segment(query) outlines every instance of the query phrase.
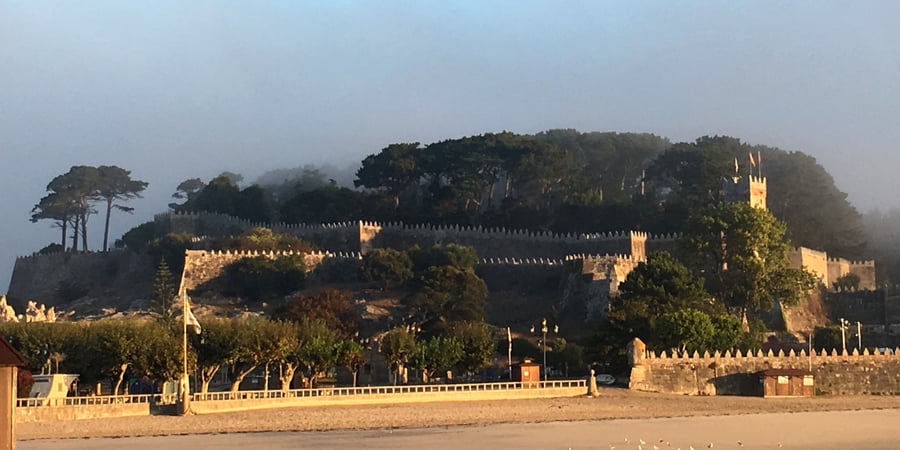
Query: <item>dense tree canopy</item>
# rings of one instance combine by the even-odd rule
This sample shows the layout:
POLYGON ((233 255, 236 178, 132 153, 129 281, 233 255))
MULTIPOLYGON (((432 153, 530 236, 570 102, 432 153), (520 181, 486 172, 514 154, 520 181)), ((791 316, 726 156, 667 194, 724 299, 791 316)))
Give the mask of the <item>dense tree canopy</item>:
POLYGON ((792 247, 785 237, 785 226, 767 211, 742 203, 721 203, 708 207, 690 219, 681 242, 686 260, 693 269, 705 279, 706 287, 715 299, 738 316, 748 313, 755 315, 772 309, 776 300, 785 305, 795 305, 803 295, 815 286, 815 278, 803 269, 791 268, 787 253, 792 247))
POLYGON ((84 251, 88 250, 87 225, 90 215, 96 212, 92 202, 101 202, 104 206, 105 214, 104 235, 102 247, 104 251, 108 248, 108 239, 111 211, 115 209, 126 212, 132 212, 133 208, 124 205, 120 202, 139 197, 143 190, 148 186, 147 182, 131 179, 130 171, 114 166, 74 166, 66 173, 55 177, 47 186, 48 195, 41 199, 32 211, 32 222, 43 220, 54 220, 54 225, 62 229, 61 247, 65 250, 68 227, 72 226, 73 234, 72 250, 77 250, 79 245, 84 251))

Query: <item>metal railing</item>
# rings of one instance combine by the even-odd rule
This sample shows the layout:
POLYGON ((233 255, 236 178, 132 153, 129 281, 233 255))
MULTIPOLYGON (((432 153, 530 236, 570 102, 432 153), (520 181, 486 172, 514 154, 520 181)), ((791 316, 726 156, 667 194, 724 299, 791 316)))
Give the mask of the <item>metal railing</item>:
POLYGON ((41 407, 90 406, 97 405, 136 404, 174 404, 177 396, 169 394, 148 394, 132 395, 127 395, 94 396, 76 397, 52 398, 22 398, 16 399, 16 407, 22 408, 41 407))
MULTIPOLYGON (((454 384, 436 384, 389 386, 341 387, 310 389, 194 393, 191 401, 208 401, 294 398, 307 398, 329 396, 367 396, 434 393, 488 392, 549 389, 586 388, 586 382, 583 378, 576 380, 556 380, 550 381, 454 384)), ((178 396, 171 394, 141 394, 139 395, 121 395, 49 398, 24 398, 16 399, 16 407, 24 408, 82 406, 129 404, 174 405, 178 396)))
POLYGON ((551 381, 487 383, 415 385, 388 386, 344 387, 309 389, 254 391, 220 392, 196 393, 192 394, 192 401, 273 399, 333 396, 359 396, 435 393, 483 392, 546 389, 586 388, 586 382, 583 378, 576 380, 555 380, 551 381))

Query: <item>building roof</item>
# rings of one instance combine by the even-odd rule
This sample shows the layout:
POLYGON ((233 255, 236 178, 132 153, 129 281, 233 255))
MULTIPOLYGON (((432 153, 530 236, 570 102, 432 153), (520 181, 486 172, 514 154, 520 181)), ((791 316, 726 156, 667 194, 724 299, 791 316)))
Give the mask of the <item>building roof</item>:
POLYGON ((772 368, 756 372, 756 375, 763 377, 770 376, 804 376, 813 375, 813 372, 807 370, 801 369, 797 369, 787 368, 779 369, 772 368))
POLYGON ((0 335, 0 366, 25 366, 26 362, 18 352, 0 335))

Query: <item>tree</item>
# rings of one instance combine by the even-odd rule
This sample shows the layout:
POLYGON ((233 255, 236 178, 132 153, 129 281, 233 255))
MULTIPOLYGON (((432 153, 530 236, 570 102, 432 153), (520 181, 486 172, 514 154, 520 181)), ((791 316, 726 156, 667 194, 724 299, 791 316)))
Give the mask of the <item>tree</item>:
POLYGON ((835 290, 840 291, 844 291, 855 290, 859 288, 860 278, 857 274, 853 273, 847 273, 836 280, 832 283, 835 290))
POLYGON ((722 201, 722 181, 724 177, 735 176, 735 153, 742 153, 745 161, 746 153, 742 152, 746 148, 739 140, 728 137, 714 137, 704 136, 691 143, 678 143, 657 158, 647 169, 647 177, 653 197, 664 205, 667 222, 677 231, 683 227, 688 218, 709 205, 722 201))
POLYGON ((337 364, 348 369, 352 375, 352 387, 357 387, 357 377, 359 369, 366 361, 364 348, 361 344, 351 339, 344 339, 337 342, 335 346, 336 354, 336 360, 337 364))
POLYGON ((181 274, 184 268, 185 256, 186 250, 193 248, 194 235, 186 233, 169 233, 159 238, 154 239, 147 245, 147 252, 157 261, 165 260, 172 273, 181 274))
POLYGON ((710 351, 715 350, 724 351, 736 348, 745 339, 746 333, 743 332, 741 321, 735 316, 728 314, 720 314, 711 317, 711 322, 714 328, 714 332, 709 344, 710 351))
POLYGON ((399 207, 399 201, 400 193, 409 186, 417 181, 421 175, 418 170, 416 156, 420 151, 418 142, 406 143, 392 144, 385 148, 378 154, 372 154, 365 158, 356 174, 357 178, 354 182, 354 186, 381 190, 386 192, 391 196, 395 210, 399 207))
POLYGON ((710 311, 714 308, 703 286, 703 280, 695 277, 688 268, 674 258, 667 252, 658 252, 650 255, 646 262, 639 263, 635 269, 629 273, 626 279, 619 288, 619 295, 612 299, 611 309, 617 312, 630 311, 629 315, 620 319, 647 321, 644 329, 653 329, 656 320, 663 314, 687 308, 710 311))
POLYGON ((89 217, 94 211, 89 202, 95 194, 99 184, 99 172, 96 167, 84 166, 73 166, 67 173, 56 177, 48 184, 46 191, 59 194, 58 199, 65 201, 69 205, 67 209, 71 212, 70 218, 73 226, 73 250, 77 250, 80 236, 82 250, 87 252, 87 224, 89 217))
POLYGON ((685 309, 664 314, 660 317, 656 327, 656 332, 661 342, 668 348, 677 349, 682 352, 701 352, 708 349, 716 330, 708 315, 695 309, 685 309))
POLYGON ((156 318, 164 322, 173 322, 175 318, 176 287, 173 282, 173 278, 165 259, 162 259, 157 267, 153 285, 153 295, 149 309, 156 318))
MULTIPOLYGON (((173 198, 186 200, 185 202, 189 201, 207 185, 199 178, 192 178, 181 182, 176 188, 176 192, 172 194, 173 198)), ((170 207, 174 207, 178 205, 171 204, 170 207)))
POLYGON ((488 292, 484 281, 471 270, 461 270, 451 266, 430 267, 416 282, 416 290, 402 300, 413 318, 431 335, 443 333, 451 323, 461 321, 483 321, 488 292))
POLYGON ((832 177, 813 157, 802 152, 785 152, 781 150, 762 147, 760 155, 766 159, 765 174, 768 180, 768 206, 773 215, 785 222, 787 229, 786 235, 795 245, 824 250, 830 254, 851 258, 862 258, 866 252, 867 237, 862 216, 847 198, 847 194, 838 189, 832 177))
POLYGON ((65 251, 67 244, 67 237, 68 225, 73 219, 77 211, 74 203, 74 199, 70 198, 68 193, 52 192, 40 200, 40 201, 32 210, 31 222, 35 223, 41 220, 53 220, 53 225, 60 228, 62 233, 60 244, 63 251, 65 251))
POLYGON ((302 288, 305 282, 306 276, 305 263, 302 255, 287 255, 274 258, 263 256, 241 259, 225 267, 224 272, 226 293, 239 296, 247 299, 260 300, 283 296, 302 288))
POLYGON ((142 329, 142 324, 132 321, 106 321, 95 324, 91 328, 97 337, 96 353, 102 357, 100 367, 103 373, 116 377, 116 382, 113 388, 114 395, 118 395, 125 374, 129 367, 138 364, 142 356, 143 344, 146 335, 142 329))
POLYGON ((837 326, 817 326, 814 331, 813 338, 814 348, 819 351, 825 350, 829 352, 844 348, 844 342, 842 339, 841 327, 837 326))
POLYGON ((456 340, 461 344, 463 351, 463 355, 459 363, 459 367, 465 372, 470 373, 475 373, 479 371, 489 363, 495 347, 494 342, 494 334, 489 325, 482 321, 466 321, 454 323, 450 330, 449 336, 456 340))
MULTIPOLYGON (((138 358, 135 364, 135 373, 161 384, 165 382, 177 379, 183 374, 183 359, 180 325, 173 328, 171 324, 163 324, 153 321, 144 323, 141 327, 141 337, 138 358)), ((189 366, 195 363, 196 355, 192 352, 188 352, 187 357, 189 366)))
POLYGON ((286 198, 279 211, 281 220, 287 223, 332 223, 353 220, 357 220, 362 217, 371 217, 375 212, 370 206, 374 199, 372 194, 333 185, 327 185, 311 190, 302 190, 286 198))
POLYGON ((411 366, 423 371, 423 380, 426 384, 433 378, 434 374, 443 371, 450 370, 457 366, 463 359, 465 351, 461 342, 453 337, 435 336, 428 340, 417 344, 416 350, 411 359, 411 366))
POLYGON ((274 318, 301 323, 305 320, 320 320, 339 337, 346 339, 358 334, 362 323, 360 315, 350 292, 333 289, 325 289, 313 294, 299 294, 291 298, 288 302, 277 309, 273 314, 274 318))
POLYGON ((201 339, 193 343, 197 356, 197 372, 200 383, 200 393, 208 393, 209 383, 223 365, 234 359, 238 345, 238 334, 234 332, 233 319, 217 318, 209 318, 201 321, 203 331, 201 339))
POLYGON ((92 194, 92 199, 105 201, 106 211, 102 251, 107 251, 111 210, 115 208, 121 211, 131 213, 133 208, 114 203, 118 201, 127 200, 134 198, 141 198, 140 193, 146 189, 148 183, 143 181, 131 179, 130 171, 114 166, 99 166, 97 170, 98 179, 96 189, 92 194))
POLYGON ((333 368, 337 362, 338 353, 336 351, 337 335, 324 321, 317 319, 305 319, 300 324, 299 353, 299 359, 307 369, 308 380, 307 387, 314 388, 319 375, 333 368))
POLYGON ((289 233, 279 233, 264 227, 255 227, 235 237, 226 237, 217 239, 213 239, 213 246, 225 249, 234 249, 246 251, 291 251, 308 253, 316 249, 313 245, 289 233))
POLYGON ((408 252, 412 261, 415 274, 420 276, 432 267, 443 266, 447 266, 452 267, 461 271, 474 270, 479 261, 477 253, 473 247, 451 243, 444 245, 435 245, 430 248, 422 250, 417 246, 412 247, 408 252))
POLYGON ((230 353, 227 361, 231 383, 230 392, 236 392, 244 378, 267 359, 262 346, 270 344, 266 340, 272 336, 267 330, 269 320, 262 318, 242 318, 231 321, 232 329, 231 331, 234 335, 236 344, 230 353))
POLYGON ((402 376, 403 366, 408 363, 416 351, 416 345, 415 338, 405 328, 394 328, 386 333, 382 338, 381 347, 381 351, 384 355, 385 359, 392 371, 394 380, 393 384, 397 385, 402 376))
POLYGON ((683 249, 695 272, 703 275, 707 288, 714 298, 738 317, 748 314, 758 314, 772 309, 776 300, 785 305, 795 305, 815 284, 815 277, 802 269, 791 268, 788 255, 791 246, 784 238, 785 226, 768 212, 745 203, 721 203, 706 208, 699 214, 691 218, 680 241, 683 249))
POLYGON ((366 254, 363 258, 361 272, 363 280, 371 282, 377 282, 382 289, 397 287, 404 285, 413 275, 412 268, 413 264, 408 253, 388 248, 376 248, 366 254))

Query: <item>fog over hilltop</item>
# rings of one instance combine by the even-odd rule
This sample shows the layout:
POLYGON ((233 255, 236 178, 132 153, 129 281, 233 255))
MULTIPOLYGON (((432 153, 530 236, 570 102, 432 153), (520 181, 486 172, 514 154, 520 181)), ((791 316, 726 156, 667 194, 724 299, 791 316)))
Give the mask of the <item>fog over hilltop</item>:
MULTIPOLYGON (((5 218, 0 224, 0 286, 9 279, 15 256, 29 254, 58 239, 58 230, 29 222, 31 208, 44 196, 47 182, 75 165, 118 165, 150 184, 143 198, 130 202, 135 214, 113 216, 112 238, 164 211, 178 183, 191 177, 209 179, 227 169, 252 182, 269 170, 328 164, 341 168, 357 166, 362 158, 394 142, 430 142, 500 130, 531 134, 552 128, 652 132, 678 142, 716 134, 814 155, 861 211, 896 208, 897 106, 900 102, 900 33, 894 23, 900 9, 897 3, 799 2, 784 4, 737 1, 723 4, 652 2, 593 2, 563 5, 542 2, 488 3, 397 2, 357 3, 122 2, 94 1, 75 4, 19 2, 4 5, 0 21, 0 170, 5 218)), ((102 235, 95 228, 91 236, 94 249, 102 235)))

